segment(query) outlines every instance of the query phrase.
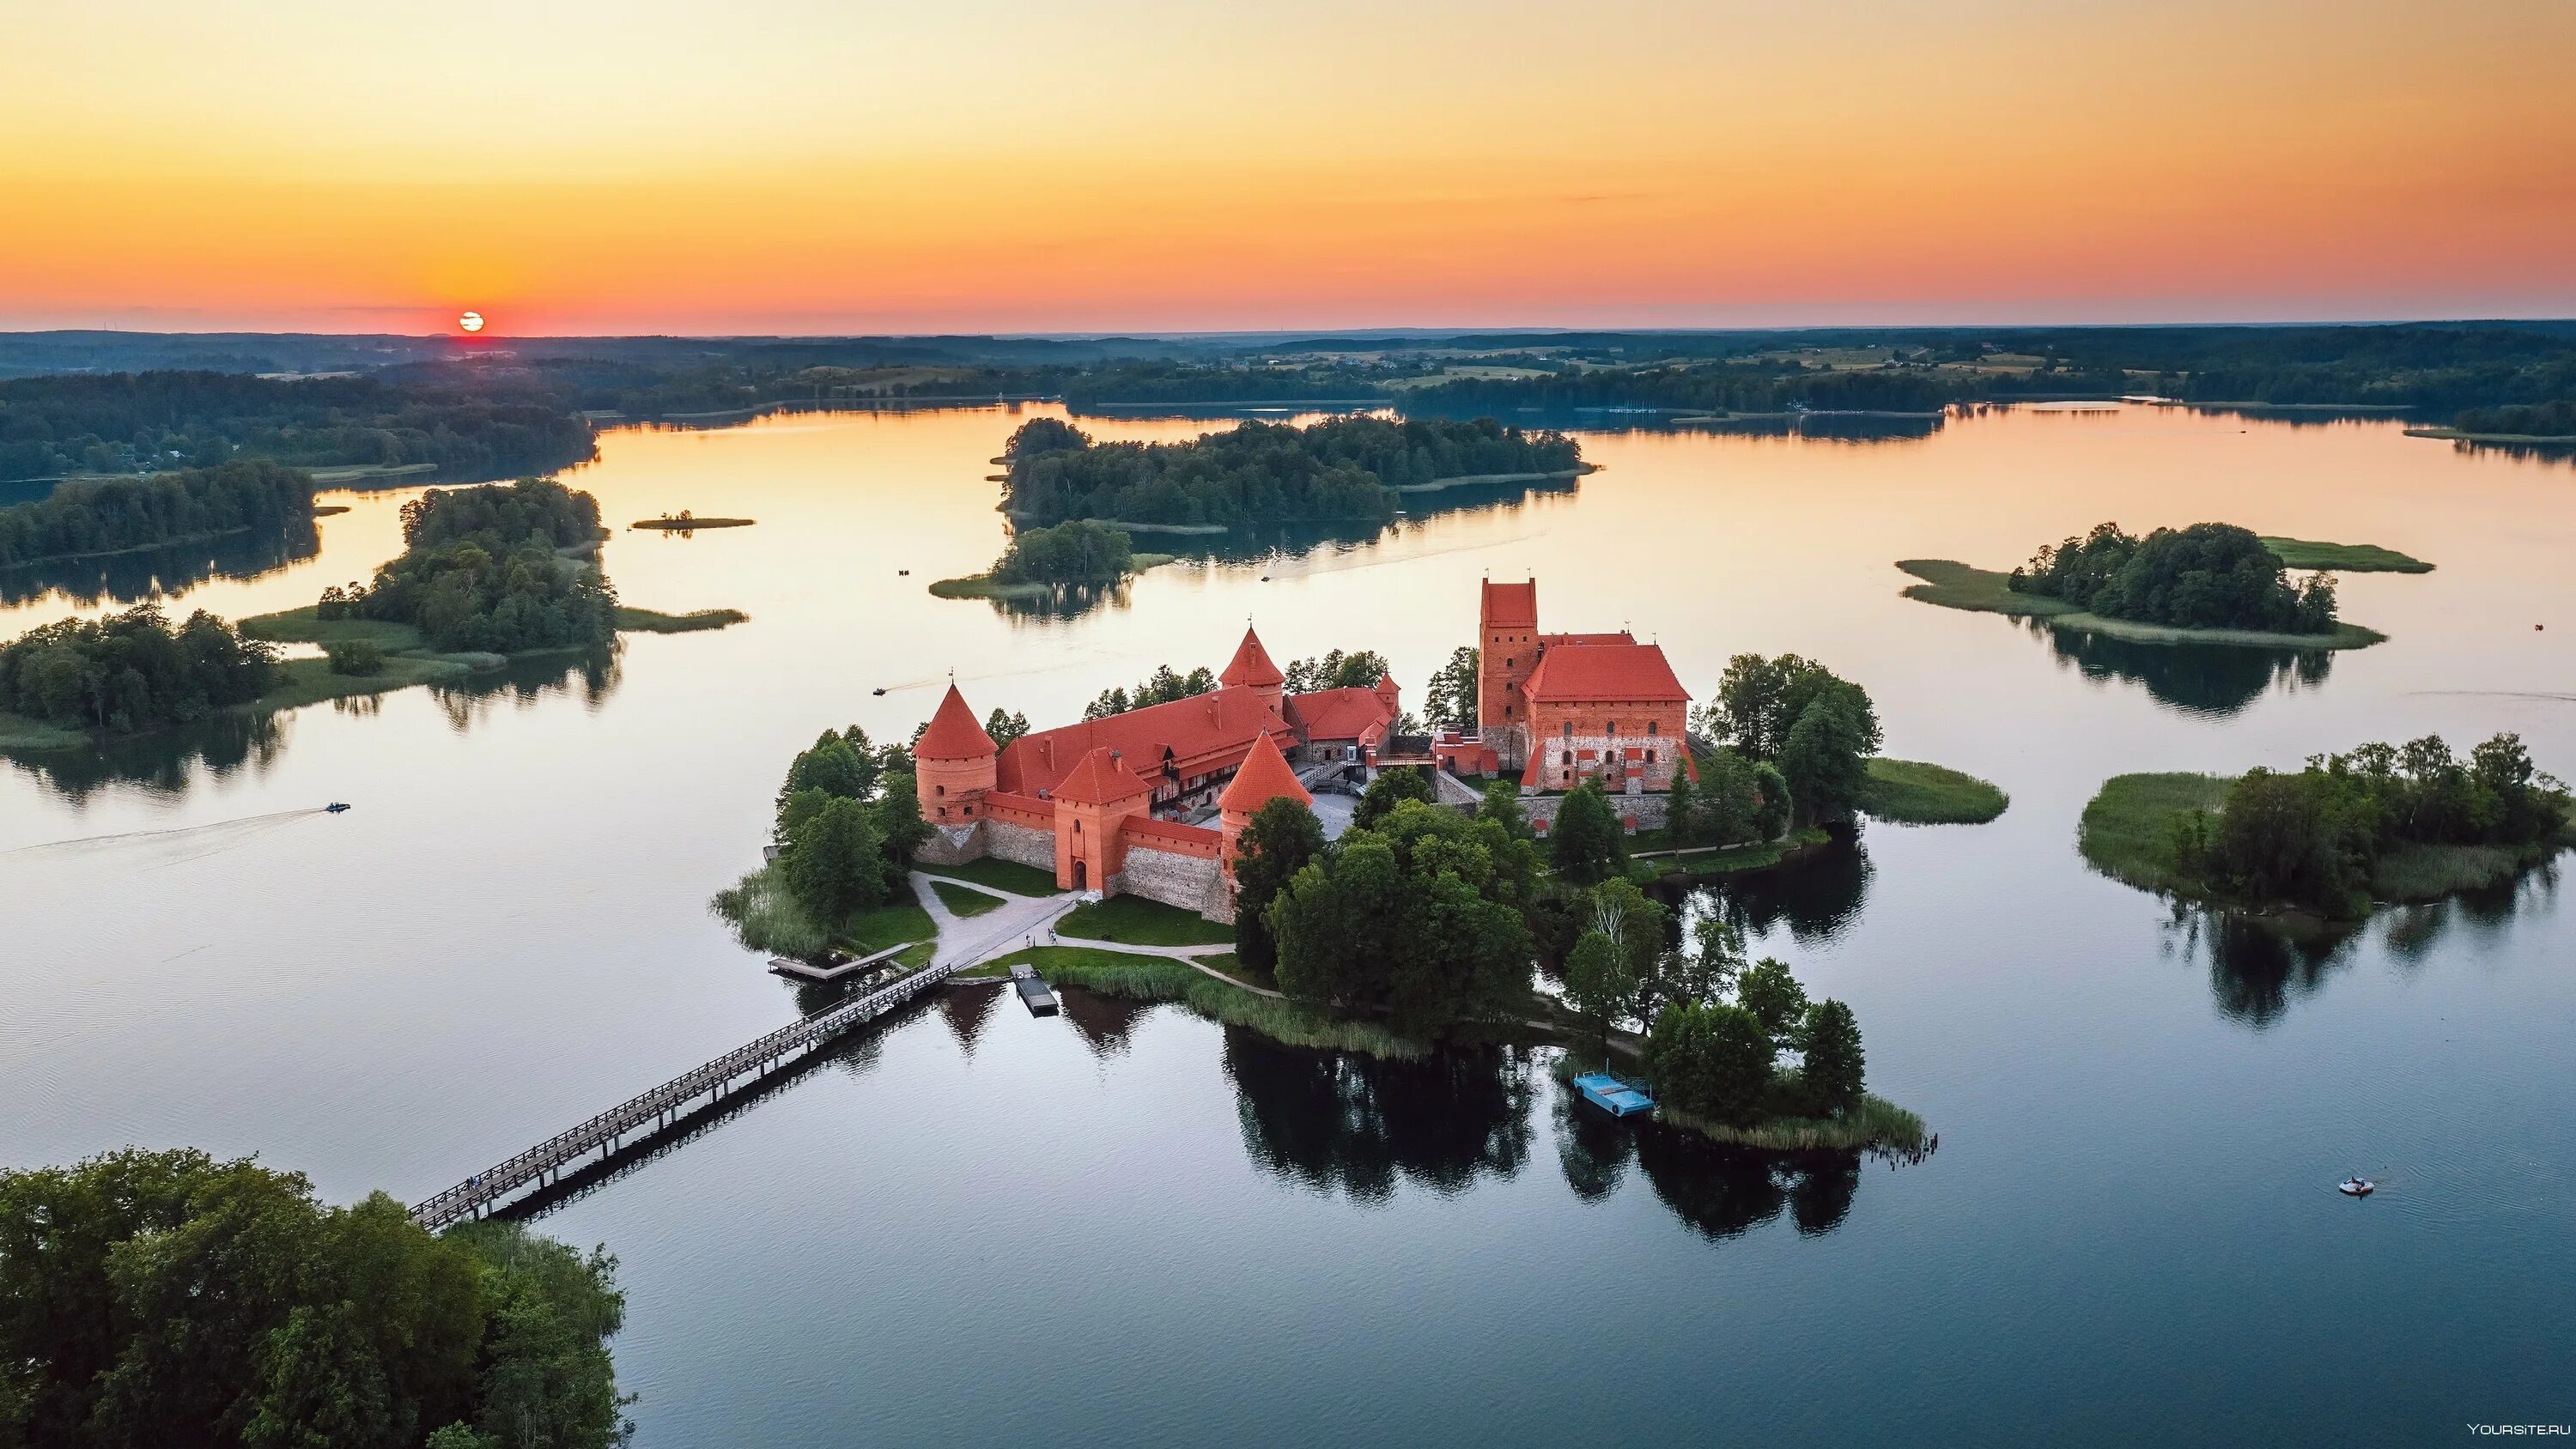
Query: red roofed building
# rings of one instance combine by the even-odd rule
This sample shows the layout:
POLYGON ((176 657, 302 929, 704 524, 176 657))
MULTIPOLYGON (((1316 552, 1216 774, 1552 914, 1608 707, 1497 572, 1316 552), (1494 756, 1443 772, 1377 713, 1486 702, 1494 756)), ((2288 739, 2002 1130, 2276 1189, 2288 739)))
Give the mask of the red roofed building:
POLYGON ((1677 769, 1697 776, 1685 742, 1691 696, 1678 680, 1659 645, 1637 643, 1630 633, 1549 634, 1538 631, 1534 580, 1521 584, 1484 584, 1480 621, 1479 708, 1481 737, 1503 766, 1520 770, 1524 788, 1559 792, 1593 779, 1614 793, 1641 794, 1667 791, 1677 769))
POLYGON ((1312 804, 1286 758, 1366 762, 1400 712, 1397 685, 1388 677, 1375 686, 1286 696, 1284 675, 1249 629, 1212 692, 1034 733, 997 748, 953 684, 914 748, 920 809, 936 832, 919 857, 934 866, 992 855, 1052 871, 1059 888, 1139 894, 1225 921, 1232 919, 1231 838, 1265 801, 1285 794, 1312 804), (1195 823, 1214 808, 1219 828, 1195 823))

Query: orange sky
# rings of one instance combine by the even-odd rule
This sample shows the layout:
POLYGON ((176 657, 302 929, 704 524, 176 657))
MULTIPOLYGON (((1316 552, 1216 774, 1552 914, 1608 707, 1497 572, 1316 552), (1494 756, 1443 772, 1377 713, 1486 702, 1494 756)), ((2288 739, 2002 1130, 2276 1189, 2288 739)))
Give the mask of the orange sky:
POLYGON ((1047 330, 2576 315, 2576 3, 2536 0, 2088 4, 2073 0, 1721 0, 1717 3, 1049 3, 744 0, 735 4, 85 0, 0 24, 0 325, 435 331, 476 306, 504 333, 1047 330))

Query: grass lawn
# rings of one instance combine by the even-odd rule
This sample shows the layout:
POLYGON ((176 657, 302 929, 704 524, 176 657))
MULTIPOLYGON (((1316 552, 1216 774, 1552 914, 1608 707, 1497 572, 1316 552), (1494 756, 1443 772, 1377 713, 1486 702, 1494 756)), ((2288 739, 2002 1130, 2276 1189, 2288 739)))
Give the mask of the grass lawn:
MULTIPOLYGON (((1830 834, 1820 828, 1812 827, 1794 832, 1778 841, 1694 849, 1678 855, 1658 856, 1643 862, 1662 876, 1708 877, 1768 868, 1830 841, 1830 834)), ((1641 835, 1631 848, 1655 849, 1664 847, 1642 844, 1650 837, 1641 835)))
POLYGON ((1867 762, 1867 778, 1860 802, 1861 809, 1873 818, 1903 824, 1984 823, 1996 818, 2008 807, 2009 795, 1986 781, 1930 763, 1873 758, 1867 762))
POLYGON ((2183 891, 2189 888, 2174 872, 2173 833, 2177 820, 2195 810, 2217 811, 2223 804, 2232 778, 2190 773, 2126 774, 2108 779, 2084 809, 2078 829, 2079 851, 2095 870, 2134 886, 2155 891, 2183 891))
POLYGON ((1059 936, 1158 946, 1229 944, 1235 939, 1232 926, 1204 920, 1196 914, 1136 896, 1121 895, 1078 906, 1055 925, 1059 936))
POLYGON ((1376 1021, 1340 1019, 1302 1004, 1263 997, 1220 982, 1178 961, 1085 947, 1050 946, 1018 951, 977 970, 1005 976, 1011 964, 1027 962, 1054 986, 1078 986, 1106 994, 1151 1001, 1174 1002, 1221 1024, 1242 1026, 1291 1045, 1354 1051, 1383 1057, 1416 1058, 1427 1054, 1426 1044, 1397 1034, 1376 1021))
POLYGON ((970 918, 998 909, 1005 903, 1003 899, 987 892, 939 880, 932 880, 932 887, 941 902, 956 916, 970 918))
POLYGON ((1021 896, 1042 897, 1060 894, 1052 873, 1015 862, 987 856, 959 865, 921 866, 926 873, 953 877, 1021 896))
POLYGON ((2430 902, 2463 892, 2502 884, 2563 847, 2554 844, 2521 850, 2503 846, 2408 844, 2383 852, 2370 882, 2372 894, 2378 900, 2408 903, 2430 902))
POLYGON ((860 915, 837 938, 838 943, 858 955, 870 954, 907 942, 929 942, 935 937, 935 924, 906 885, 900 899, 860 915))
POLYGON ((2260 540, 2287 568, 2329 570, 2339 572, 2393 572, 2417 574, 2432 572, 2434 565, 2376 545, 2352 545, 2269 536, 2260 540))
POLYGON ((1706 1121, 1662 1104, 1655 1109, 1656 1119, 1693 1130, 1714 1140, 1769 1151, 1866 1150, 1905 1152, 1920 1150, 1928 1140, 1924 1122, 1915 1114, 1875 1095, 1864 1093, 1859 1106, 1840 1119, 1784 1116, 1766 1118, 1744 1127, 1706 1121))
POLYGON ((1900 560, 1896 567, 1924 581, 1901 590, 1904 597, 1953 609, 2048 619, 2054 627, 2082 629, 2133 642, 2159 644, 2210 644, 2279 649, 2332 650, 2359 648, 2386 641, 2386 635, 2358 625, 2339 622, 2330 633, 2305 634, 2250 630, 2182 628, 2109 618, 2081 609, 2065 600, 2010 591, 2006 573, 1978 569, 1955 560, 1900 560))

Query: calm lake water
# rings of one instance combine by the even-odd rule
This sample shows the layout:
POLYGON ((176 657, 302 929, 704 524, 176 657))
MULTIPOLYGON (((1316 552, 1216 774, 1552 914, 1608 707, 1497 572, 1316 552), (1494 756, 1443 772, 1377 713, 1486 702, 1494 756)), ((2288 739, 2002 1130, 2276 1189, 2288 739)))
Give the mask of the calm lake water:
MULTIPOLYGON (((1187 1015, 1075 995, 1067 1018, 1035 1021, 994 990, 953 993, 543 1216, 542 1230, 620 1253, 631 1316, 616 1351, 645 1445, 1748 1442, 2341 1444, 2457 1439, 2465 1422, 2576 1420, 2576 924, 2548 873, 2494 899, 2391 914, 2323 956, 2207 928, 2083 868, 2072 843, 2080 806, 2110 773, 2278 765, 2371 739, 2521 731, 2545 767, 2576 776, 2576 469, 2408 439, 2388 423, 2306 425, 2134 408, 1986 413, 1904 442, 1590 433, 1580 489, 1409 520, 1381 539, 1151 572, 1108 607, 1061 621, 925 594, 999 549, 990 459, 1028 409, 784 417, 720 431, 616 431, 571 479, 621 526, 604 559, 625 600, 665 610, 734 605, 754 620, 724 633, 630 639, 609 671, 544 671, 477 694, 413 691, 84 763, 0 767, 0 1162, 62 1161, 123 1144, 203 1146, 309 1172, 326 1195, 421 1195, 793 1017, 800 1001, 705 914, 706 898, 754 862, 787 758, 826 726, 904 737, 952 669, 971 702, 1052 723, 1158 665, 1222 664, 1249 615, 1281 660, 1338 646, 1387 652, 1409 701, 1474 626, 1477 578, 1536 575, 1551 628, 1636 628, 1705 696, 1733 652, 1812 654, 1873 691, 1893 754, 1968 768, 2012 792, 2011 811, 1987 827, 1867 828, 1856 852, 1730 902, 1815 991, 1851 1001, 1866 1032, 1871 1087, 1925 1115, 1942 1149, 1921 1165, 1779 1170, 1575 1114, 1539 1057, 1492 1054, 1397 1066, 1284 1050, 1187 1015), (2109 517, 2135 529, 2216 517, 2294 536, 2384 544, 2438 562, 2434 575, 2348 577, 2343 612, 2394 639, 2330 661, 2064 647, 2009 621, 1902 601, 1898 557, 2004 564, 2109 517), (758 518, 756 528, 664 539, 621 525, 680 508, 758 518), (2354 1169, 2386 1184, 2359 1204, 2331 1190, 2354 1169)), ((396 552, 401 492, 335 494, 316 554, 178 596, 230 616, 300 604, 396 552)), ((0 610, 0 636, 87 607, 56 594, 0 610)), ((1205 423, 1118 419, 1095 431, 1184 437, 1205 423)))

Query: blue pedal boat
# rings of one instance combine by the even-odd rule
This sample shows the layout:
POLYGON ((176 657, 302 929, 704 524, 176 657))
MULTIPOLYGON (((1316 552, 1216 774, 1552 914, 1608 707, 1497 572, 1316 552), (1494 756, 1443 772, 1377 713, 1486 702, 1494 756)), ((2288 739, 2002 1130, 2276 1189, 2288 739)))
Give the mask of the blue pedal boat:
POLYGON ((1617 1118, 1651 1110, 1655 1105, 1654 1099, 1644 1091, 1605 1073, 1593 1073, 1576 1076, 1572 1082, 1585 1099, 1617 1118))

